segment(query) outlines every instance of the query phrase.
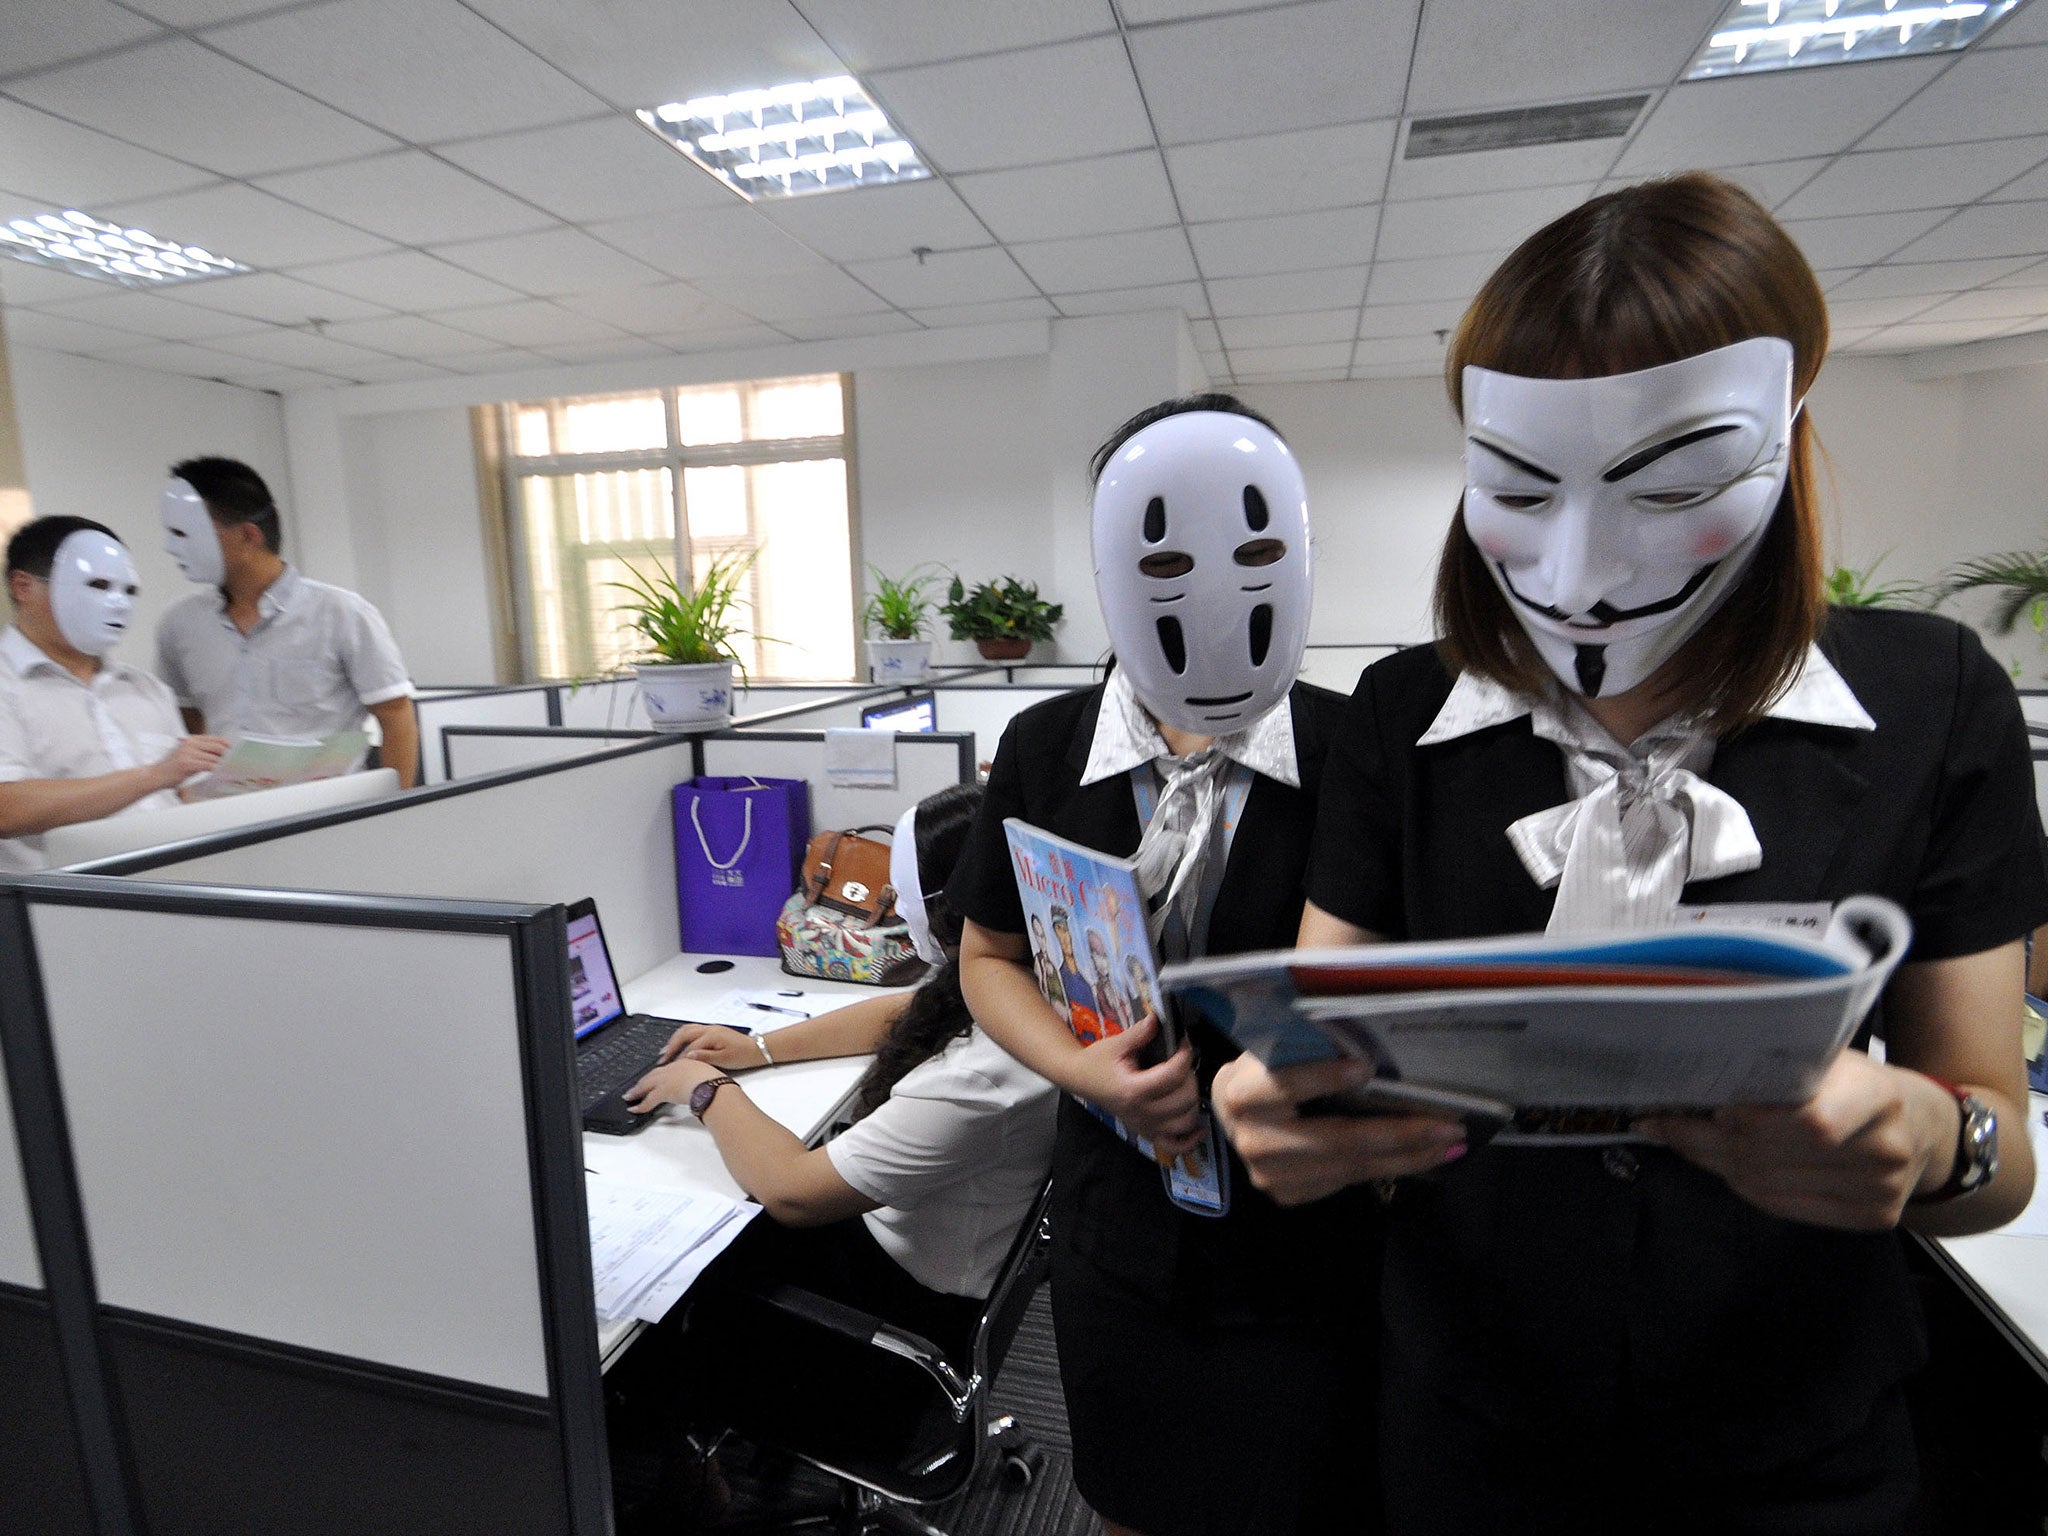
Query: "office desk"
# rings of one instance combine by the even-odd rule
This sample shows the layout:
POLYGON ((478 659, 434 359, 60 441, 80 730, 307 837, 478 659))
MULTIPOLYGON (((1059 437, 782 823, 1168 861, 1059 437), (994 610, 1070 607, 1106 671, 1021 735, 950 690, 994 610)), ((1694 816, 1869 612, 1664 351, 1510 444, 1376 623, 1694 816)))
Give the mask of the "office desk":
MULTIPOLYGON (((2001 1230, 1966 1237, 1922 1240, 1937 1262, 2043 1380, 2048 1383, 2048 1238, 2001 1230)), ((2048 1160, 2042 1156, 2048 1137, 2042 1136, 2040 1118, 2048 1103, 2048 1095, 2032 1093, 2028 1119, 2037 1161, 2035 1193, 2028 1214, 2037 1214, 2048 1201, 2048 1160)))
MULTIPOLYGON (((631 1136, 583 1135, 585 1166, 600 1174, 651 1187, 708 1190, 739 1200, 746 1197, 724 1166, 710 1132, 679 1105, 657 1110, 655 1123, 631 1136)), ((877 995, 874 987, 788 976, 773 959, 682 954, 623 986, 625 1001, 630 1011, 686 1019, 730 990, 800 989, 808 994, 843 994, 848 1003, 877 995), (712 975, 699 974, 695 966, 710 958, 731 958, 733 969, 712 975)), ((871 1058, 862 1056, 799 1062, 735 1074, 746 1093, 762 1110, 807 1142, 828 1127, 833 1112, 854 1088, 871 1058)), ((608 1369, 642 1325, 631 1321, 598 1324, 600 1364, 608 1369)))

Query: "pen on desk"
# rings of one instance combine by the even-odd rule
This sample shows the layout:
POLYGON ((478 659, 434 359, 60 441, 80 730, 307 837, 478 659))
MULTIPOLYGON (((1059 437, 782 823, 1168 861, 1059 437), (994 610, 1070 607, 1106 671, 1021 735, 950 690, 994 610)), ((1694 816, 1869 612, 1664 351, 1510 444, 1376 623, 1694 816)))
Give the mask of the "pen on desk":
POLYGON ((745 1006, 757 1010, 802 1019, 808 1017, 800 1010, 785 1008, 748 1001, 745 1006))

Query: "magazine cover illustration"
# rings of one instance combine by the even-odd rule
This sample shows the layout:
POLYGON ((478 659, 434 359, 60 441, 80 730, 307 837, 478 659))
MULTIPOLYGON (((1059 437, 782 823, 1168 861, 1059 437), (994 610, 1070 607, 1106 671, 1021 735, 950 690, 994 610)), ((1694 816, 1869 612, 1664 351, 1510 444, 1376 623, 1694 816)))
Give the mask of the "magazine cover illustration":
MULTIPOLYGON (((1163 1060, 1180 1042, 1165 1006, 1145 921, 1145 907, 1130 863, 1057 837, 1014 817, 1003 822, 1026 919, 1034 977, 1040 990, 1077 1039, 1086 1045, 1125 1032, 1150 1012, 1160 1019, 1160 1035, 1145 1061, 1163 1060)), ((1204 1107, 1204 1140, 1161 1172, 1170 1197, 1180 1207, 1210 1216, 1228 1209, 1227 1162, 1219 1156, 1213 1118, 1204 1107)), ((1083 1106, 1142 1154, 1157 1160, 1152 1145, 1098 1106, 1083 1106)))

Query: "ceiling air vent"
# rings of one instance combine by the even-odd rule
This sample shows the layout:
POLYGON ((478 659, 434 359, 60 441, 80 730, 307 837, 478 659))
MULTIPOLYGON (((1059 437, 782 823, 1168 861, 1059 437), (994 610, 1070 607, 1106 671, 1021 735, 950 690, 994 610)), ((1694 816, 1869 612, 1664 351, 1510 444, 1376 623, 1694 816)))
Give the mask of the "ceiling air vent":
POLYGON ((1649 97, 1643 94, 1629 96, 1534 107, 1415 119, 1410 126, 1404 158, 1413 160, 1449 155, 1625 136, 1649 97))

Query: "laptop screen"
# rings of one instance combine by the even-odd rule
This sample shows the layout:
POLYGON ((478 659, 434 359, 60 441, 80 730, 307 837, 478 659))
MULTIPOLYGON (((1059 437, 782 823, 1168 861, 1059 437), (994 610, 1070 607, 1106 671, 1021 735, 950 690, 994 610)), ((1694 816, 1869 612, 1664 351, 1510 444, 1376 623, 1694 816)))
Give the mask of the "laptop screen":
POLYGON ((624 1013, 623 1004, 593 903, 580 902, 570 909, 567 927, 569 980, 575 1035, 579 1039, 624 1013))
POLYGON ((885 730, 902 733, 931 733, 937 731, 935 697, 930 692, 895 701, 864 707, 860 715, 863 728, 885 730))

